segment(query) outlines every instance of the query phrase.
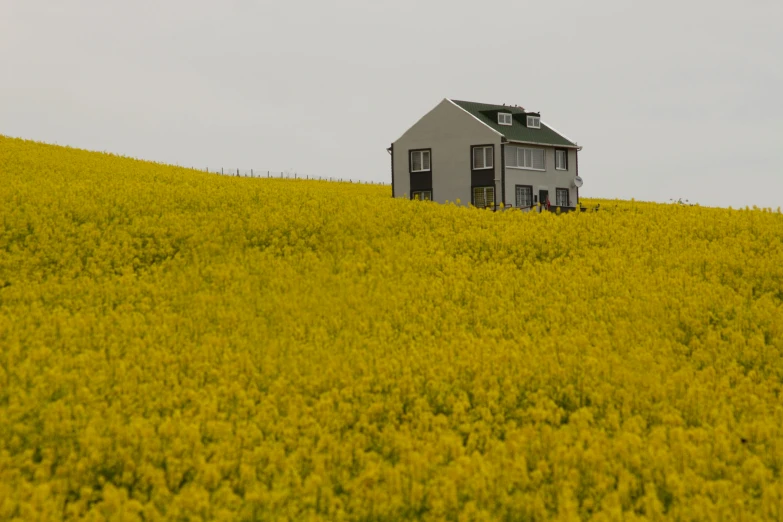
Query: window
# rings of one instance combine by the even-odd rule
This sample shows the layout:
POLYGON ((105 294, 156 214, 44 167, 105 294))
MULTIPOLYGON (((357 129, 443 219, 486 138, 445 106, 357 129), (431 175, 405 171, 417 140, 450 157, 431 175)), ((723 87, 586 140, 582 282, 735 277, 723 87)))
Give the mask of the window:
POLYGON ((432 192, 430 191, 415 191, 411 193, 413 194, 411 199, 415 200, 430 201, 432 200, 432 192))
POLYGON ((556 206, 561 207, 569 207, 569 189, 563 188, 556 188, 556 206))
POLYGON ((509 113, 498 113, 498 124, 503 125, 511 126, 512 124, 512 115, 509 113))
POLYGON ((568 170, 567 163, 567 150, 555 150, 555 170, 568 170))
POLYGON ((540 128, 540 117, 538 116, 527 116, 527 127, 530 128, 536 128, 536 129, 540 128))
POLYGON ((519 208, 525 208, 532 207, 533 203, 533 193, 532 186, 516 185, 516 206, 519 208))
POLYGON ((510 146, 506 146, 506 166, 517 168, 537 170, 545 170, 545 158, 544 149, 538 149, 510 146))
POLYGON ((430 150, 419 150, 417 151, 411 151, 411 172, 428 171, 430 170, 430 150))
POLYGON ((494 206, 494 187, 473 187, 473 204, 477 207, 483 208, 490 206, 494 206))
POLYGON ((473 170, 482 169, 489 169, 493 167, 493 146, 482 146, 473 148, 473 170))

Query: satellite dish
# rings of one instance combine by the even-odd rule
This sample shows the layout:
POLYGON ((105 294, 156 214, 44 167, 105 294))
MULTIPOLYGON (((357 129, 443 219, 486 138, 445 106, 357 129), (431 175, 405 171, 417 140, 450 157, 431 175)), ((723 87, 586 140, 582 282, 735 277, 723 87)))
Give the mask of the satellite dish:
POLYGON ((576 176, 573 181, 574 186, 578 188, 582 186, 583 185, 583 181, 581 177, 577 176, 576 176))

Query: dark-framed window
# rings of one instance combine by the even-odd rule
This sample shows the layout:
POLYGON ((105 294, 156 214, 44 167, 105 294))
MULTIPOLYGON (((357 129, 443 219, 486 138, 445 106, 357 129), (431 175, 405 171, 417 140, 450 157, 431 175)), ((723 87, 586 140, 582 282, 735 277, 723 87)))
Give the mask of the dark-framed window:
POLYGON ((411 197, 412 200, 432 201, 432 190, 425 190, 423 191, 413 191, 411 197))
POLYGON ((472 147, 472 166, 473 170, 493 169, 494 163, 494 145, 483 145, 481 146, 476 146, 472 147))
POLYGON ((559 207, 570 207, 569 202, 570 190, 567 188, 556 188, 556 201, 555 205, 559 207))
POLYGON ((525 208, 532 207, 534 202, 533 197, 533 189, 532 185, 516 185, 515 188, 516 206, 519 208, 525 208))
POLYGON ((489 207, 494 207, 495 201, 495 186, 480 186, 472 188, 473 205, 480 208, 489 207))
POLYGON ((555 170, 563 170, 568 171, 568 151, 565 149, 555 149, 555 170))
POLYGON ((431 170, 431 149, 421 149, 417 150, 411 150, 409 155, 410 159, 410 172, 426 172, 431 170))

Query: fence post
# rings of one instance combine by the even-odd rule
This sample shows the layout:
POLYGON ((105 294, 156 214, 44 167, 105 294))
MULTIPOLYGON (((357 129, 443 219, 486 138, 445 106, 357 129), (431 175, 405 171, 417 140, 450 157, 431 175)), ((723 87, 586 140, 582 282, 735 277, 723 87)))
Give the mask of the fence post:
POLYGON ((221 166, 221 176, 223 173, 223 169, 221 166))

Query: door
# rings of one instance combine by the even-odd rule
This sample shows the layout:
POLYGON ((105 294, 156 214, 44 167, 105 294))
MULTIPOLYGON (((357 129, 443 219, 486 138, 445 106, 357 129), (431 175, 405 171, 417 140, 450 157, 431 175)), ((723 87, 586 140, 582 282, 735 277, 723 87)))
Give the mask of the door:
POLYGON ((542 206, 542 207, 546 207, 546 204, 548 196, 548 190, 539 190, 539 201, 542 206))

